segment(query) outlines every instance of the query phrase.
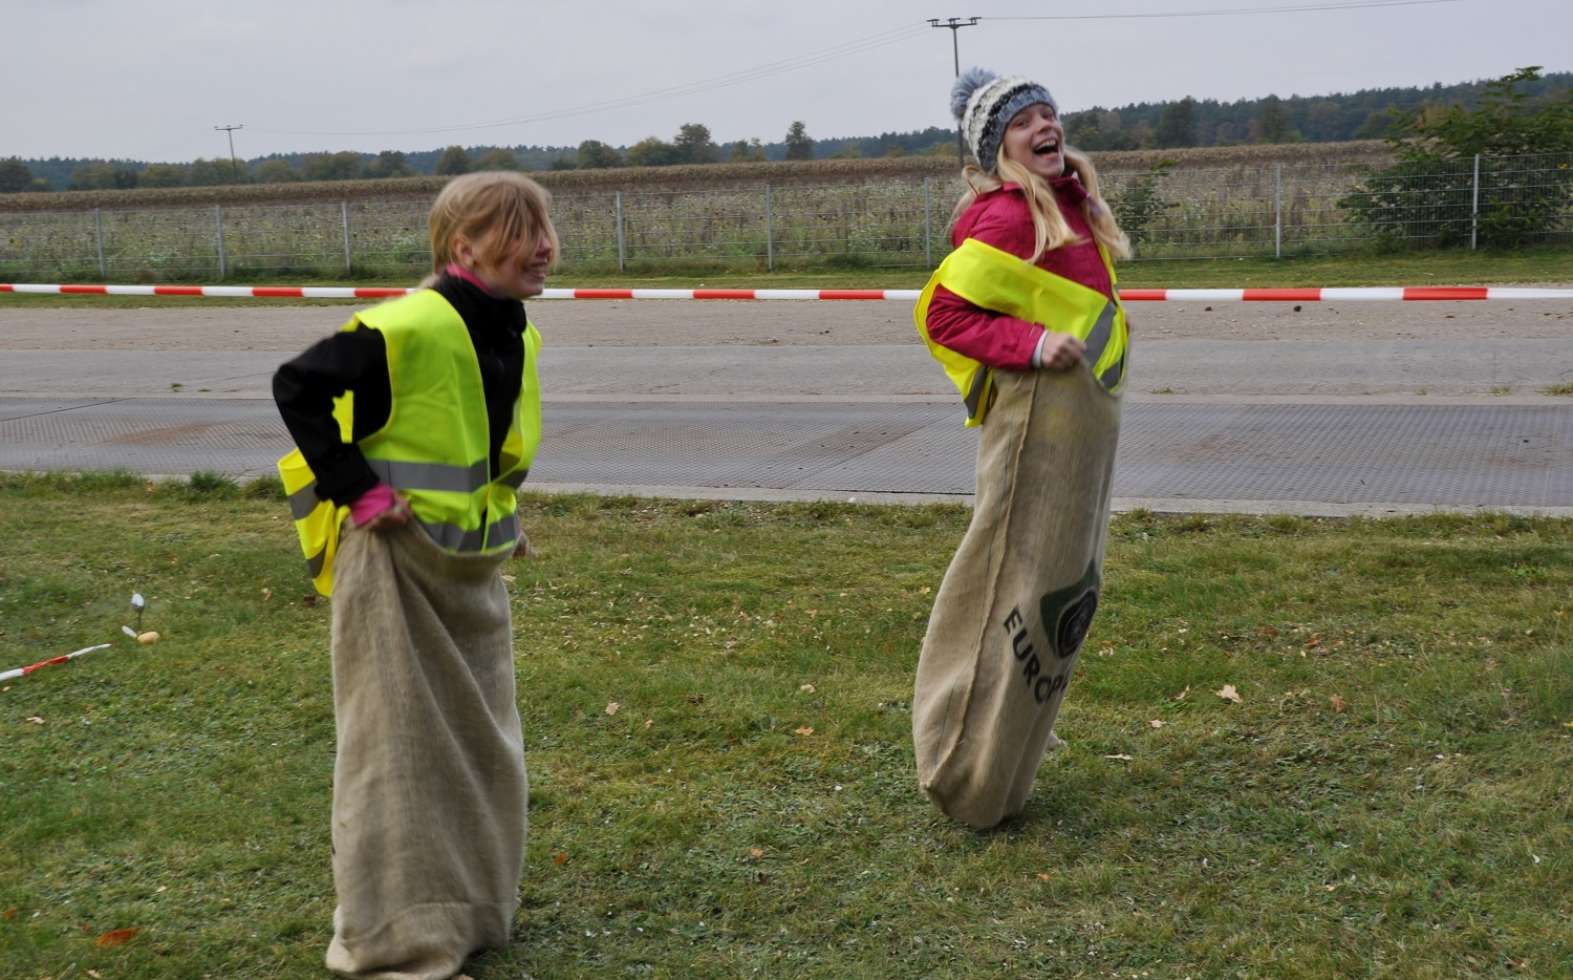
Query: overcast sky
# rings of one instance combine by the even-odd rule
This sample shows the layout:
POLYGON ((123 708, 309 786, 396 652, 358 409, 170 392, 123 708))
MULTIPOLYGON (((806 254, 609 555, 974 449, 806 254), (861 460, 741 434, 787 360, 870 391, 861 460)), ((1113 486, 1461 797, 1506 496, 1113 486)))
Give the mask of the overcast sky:
POLYGON ((952 33, 928 27, 926 18, 980 15, 982 23, 959 31, 961 63, 1032 76, 1049 87, 1064 111, 1191 96, 1223 100, 1455 82, 1500 76, 1519 66, 1541 64, 1549 71, 1573 69, 1573 3, 1568 0, 1462 0, 1436 4, 1170 19, 1005 20, 1030 15, 1135 14, 1344 5, 1368 0, 1111 0, 1074 4, 1000 0, 924 3, 872 0, 629 2, 622 0, 257 0, 243 5, 214 0, 0 0, 6 35, 0 75, 0 157, 80 156, 179 161, 229 152, 218 124, 244 124, 234 135, 237 155, 326 150, 426 149, 448 145, 576 144, 589 137, 622 146, 652 135, 669 140, 684 122, 705 123, 719 143, 743 138, 778 141, 796 118, 816 137, 859 136, 949 124, 947 94, 952 74, 952 33))

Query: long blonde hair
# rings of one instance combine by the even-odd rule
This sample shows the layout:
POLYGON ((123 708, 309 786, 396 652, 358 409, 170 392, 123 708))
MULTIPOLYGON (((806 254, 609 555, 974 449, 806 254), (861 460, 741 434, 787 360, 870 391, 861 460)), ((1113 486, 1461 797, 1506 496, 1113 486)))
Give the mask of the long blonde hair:
MULTIPOLYGON (((1045 252, 1077 242, 1078 238, 1064 218, 1052 189, 1047 182, 1018 163, 1007 158, 1002 144, 996 160, 996 175, 987 173, 975 164, 968 163, 961 174, 969 187, 959 199, 951 219, 952 228, 978 196, 1000 188, 1006 182, 1016 183, 1023 189, 1034 226, 1035 238, 1034 251, 1029 261, 1036 263, 1045 252)), ((1101 196, 1095 167, 1085 154, 1067 146, 1064 150, 1067 169, 1076 172, 1088 195, 1082 206, 1084 215, 1096 241, 1115 258, 1126 259, 1132 255, 1129 239, 1120 228, 1112 211, 1101 196)))
POLYGON ((515 172, 489 171, 458 176, 445 185, 433 203, 428 219, 428 225, 433 262, 431 275, 421 285, 430 286, 454 258, 453 243, 460 234, 469 239, 489 262, 500 261, 511 248, 522 242, 528 255, 544 240, 550 244, 551 261, 555 266, 560 250, 560 242, 549 216, 550 194, 530 177, 515 172))

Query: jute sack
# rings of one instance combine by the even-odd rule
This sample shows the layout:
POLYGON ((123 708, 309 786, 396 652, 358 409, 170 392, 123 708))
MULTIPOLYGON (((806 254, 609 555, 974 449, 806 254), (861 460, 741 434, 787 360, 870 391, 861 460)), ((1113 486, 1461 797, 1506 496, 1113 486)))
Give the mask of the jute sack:
POLYGON ((503 558, 447 554, 413 524, 372 533, 346 527, 338 554, 333 611, 333 680, 337 735, 332 812, 333 870, 338 902, 326 965, 338 975, 381 980, 422 980, 452 977, 474 950, 506 944, 517 903, 526 832, 527 784, 512 651, 509 599, 498 570, 503 558))
POLYGON ((1022 810, 1043 757, 1057 742, 1052 728, 1099 598, 1121 400, 1100 387, 1085 364, 1069 371, 995 372, 997 399, 980 431, 974 516, 937 594, 918 664, 913 710, 914 741, 919 785, 943 812, 974 827, 987 828, 1022 810))

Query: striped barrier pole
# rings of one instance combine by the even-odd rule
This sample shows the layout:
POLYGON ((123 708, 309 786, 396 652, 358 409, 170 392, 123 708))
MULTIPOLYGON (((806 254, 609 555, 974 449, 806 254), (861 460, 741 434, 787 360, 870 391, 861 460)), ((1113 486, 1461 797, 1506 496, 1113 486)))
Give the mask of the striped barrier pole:
POLYGON ((68 654, 41 661, 22 667, 0 672, 0 683, 27 675, 48 666, 64 663, 89 653, 109 648, 112 644, 104 643, 85 648, 68 654))
MULTIPOLYGON (((1264 302, 1491 301, 1573 300, 1573 289, 1478 286, 1423 286, 1419 287, 1333 287, 1205 289, 1122 289, 1119 296, 1123 302, 1264 302)), ((378 299, 400 297, 416 290, 403 287, 139 285, 44 284, 0 284, 0 293, 57 295, 184 296, 235 298, 378 299)), ((915 301, 921 291, 902 289, 762 289, 548 288, 537 298, 548 300, 716 300, 915 301)))

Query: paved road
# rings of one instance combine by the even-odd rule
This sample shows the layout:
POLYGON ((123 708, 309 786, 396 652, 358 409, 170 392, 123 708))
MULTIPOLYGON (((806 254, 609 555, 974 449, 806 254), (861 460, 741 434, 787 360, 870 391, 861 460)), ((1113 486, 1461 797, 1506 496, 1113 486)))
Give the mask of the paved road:
MULTIPOLYGON (((1573 407, 1554 406, 1189 403, 1153 401, 1128 405, 1116 470, 1115 495, 1127 505, 1168 509, 1271 510, 1331 514, 1484 507, 1573 514, 1573 407)), ((970 494, 975 436, 959 424, 959 411, 948 404, 642 401, 551 404, 546 413, 543 445, 530 484, 695 495, 801 498, 940 499, 970 494)), ((246 477, 266 474, 290 442, 269 401, 249 399, 198 400, 166 397, 116 400, 0 398, 0 469, 63 470, 125 468, 164 475, 210 470, 246 477)))
MULTIPOLYGON (((1437 305, 1423 318, 1410 309, 1362 310, 1358 322, 1319 310, 1315 320, 1276 307, 1247 322, 1234 310, 1228 322, 1209 311, 1142 311, 1115 488, 1122 506, 1341 513, 1484 507, 1573 514, 1573 401, 1541 390, 1573 379, 1573 324, 1562 310, 1526 309, 1507 317, 1514 337, 1475 305, 1464 324, 1437 305)), ((890 304, 650 304, 536 304, 534 318, 552 323, 541 371, 548 398, 545 446, 531 479, 537 485, 722 496, 956 499, 972 490, 972 436, 960 427, 944 382, 890 304)), ((346 315, 343 309, 6 310, 0 305, 0 469, 124 468, 174 475, 207 468, 242 475, 266 472, 289 443, 266 397, 272 368, 346 315)))
MULTIPOLYGON (((1549 400, 1539 394, 1546 387, 1573 382, 1573 339, 1339 342, 1284 341, 1267 344, 1225 339, 1145 341, 1134 349, 1128 388, 1133 395, 1362 397, 1469 398, 1549 400)), ((623 347, 552 346, 543 351, 540 380, 549 397, 852 400, 948 396, 945 379, 920 345, 687 346, 623 347)), ((168 395, 267 398, 272 372, 289 354, 281 351, 126 350, 104 351, 12 350, 0 358, 0 395, 39 397, 70 391, 115 398, 168 395)))

